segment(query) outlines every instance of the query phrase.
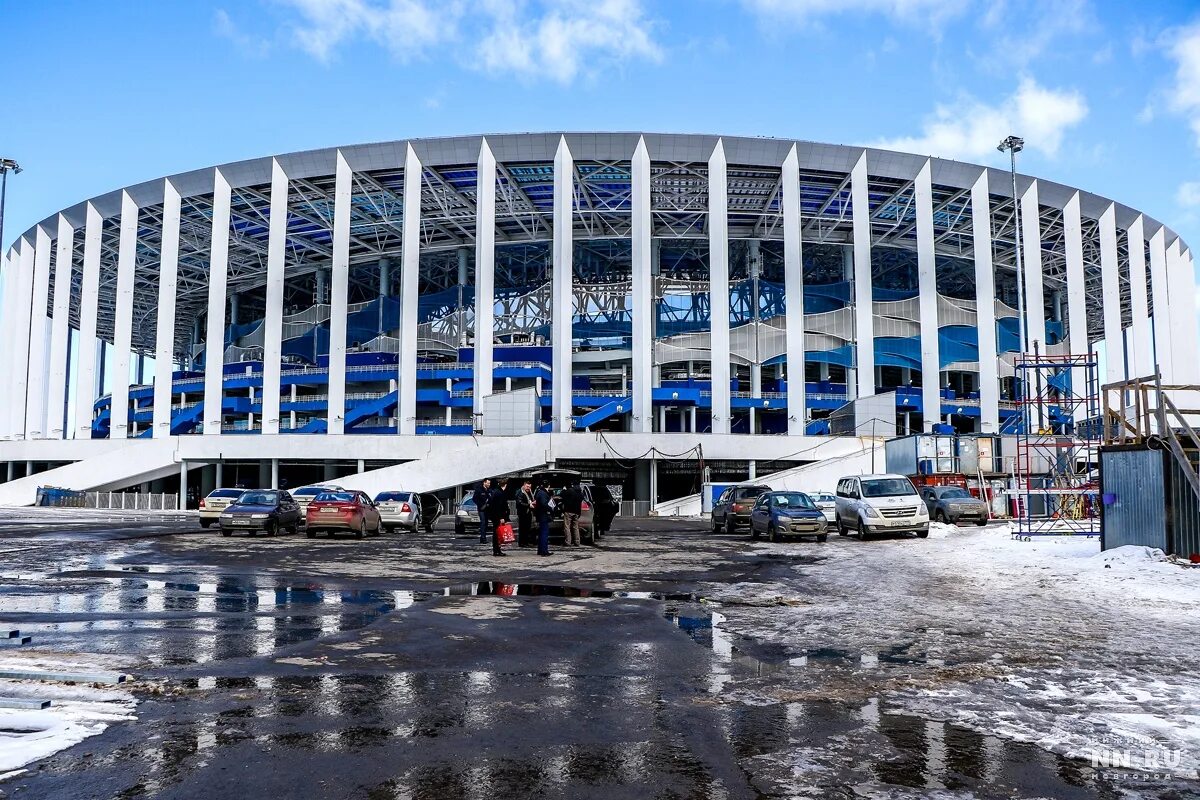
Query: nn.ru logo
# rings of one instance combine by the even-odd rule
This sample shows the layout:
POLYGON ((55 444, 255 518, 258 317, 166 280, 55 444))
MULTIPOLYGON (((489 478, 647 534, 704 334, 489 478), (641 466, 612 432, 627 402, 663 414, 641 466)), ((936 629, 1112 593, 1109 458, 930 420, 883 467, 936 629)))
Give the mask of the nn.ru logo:
POLYGON ((1149 771, 1177 771, 1182 762, 1182 750, 1161 748, 1153 748, 1142 750, 1106 748, 1090 748, 1090 765, 1095 768, 1118 768, 1149 771))

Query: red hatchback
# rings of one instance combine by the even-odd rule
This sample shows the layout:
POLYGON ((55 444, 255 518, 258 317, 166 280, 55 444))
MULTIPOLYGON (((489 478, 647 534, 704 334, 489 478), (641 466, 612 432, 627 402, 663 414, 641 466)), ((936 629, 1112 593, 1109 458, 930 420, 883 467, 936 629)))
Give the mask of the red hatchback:
POLYGON ((379 534, 382 528, 381 517, 376 507, 367 495, 360 491, 345 490, 325 492, 318 495, 308 504, 306 515, 306 536, 313 539, 318 531, 324 531, 329 534, 339 530, 351 531, 358 538, 362 538, 366 533, 379 534))

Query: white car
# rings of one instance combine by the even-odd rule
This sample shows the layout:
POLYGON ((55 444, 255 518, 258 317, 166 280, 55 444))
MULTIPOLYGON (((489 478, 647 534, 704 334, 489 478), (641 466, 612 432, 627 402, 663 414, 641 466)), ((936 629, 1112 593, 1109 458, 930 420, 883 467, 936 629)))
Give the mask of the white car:
POLYGON ((837 519, 836 506, 836 497, 832 492, 825 491, 807 493, 809 497, 825 516, 827 523, 832 524, 836 523, 837 519))
POLYGON ((442 503, 433 495, 422 495, 418 493, 398 490, 381 491, 374 500, 385 528, 389 533, 400 527, 416 533, 420 527, 430 532, 443 511, 442 503))
POLYGON ((291 496, 299 506, 300 518, 302 522, 306 522, 307 510, 309 504, 318 495, 327 492, 332 492, 345 491, 345 489, 339 485, 333 484, 320 484, 310 486, 300 487, 290 492, 291 496))
POLYGON ((219 522, 221 514, 228 506, 234 503, 246 490, 239 488, 217 488, 199 502, 199 520, 202 527, 207 529, 211 525, 219 522))
POLYGON ((840 535, 845 535, 855 530, 863 540, 872 533, 916 533, 919 538, 927 538, 929 531, 929 517, 926 505, 909 479, 902 475, 883 474, 846 477, 839 481, 836 493, 836 523, 840 535))

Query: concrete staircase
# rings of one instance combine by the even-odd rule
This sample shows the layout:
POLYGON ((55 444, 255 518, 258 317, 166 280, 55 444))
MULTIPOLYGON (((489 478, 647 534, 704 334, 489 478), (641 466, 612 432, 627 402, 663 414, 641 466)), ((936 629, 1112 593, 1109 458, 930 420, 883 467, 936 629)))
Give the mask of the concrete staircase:
POLYGON ((0 484, 0 506, 29 506, 35 503, 38 486, 54 486, 80 491, 104 491, 120 489, 132 484, 156 479, 179 473, 179 466, 175 458, 176 440, 172 438, 157 440, 142 440, 75 462, 27 477, 0 484))

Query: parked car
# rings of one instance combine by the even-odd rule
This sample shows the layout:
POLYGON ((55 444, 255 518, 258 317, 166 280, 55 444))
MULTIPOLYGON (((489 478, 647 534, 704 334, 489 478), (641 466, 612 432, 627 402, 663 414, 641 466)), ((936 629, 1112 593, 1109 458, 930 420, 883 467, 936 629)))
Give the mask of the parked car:
POLYGON ((836 508, 836 497, 834 493, 826 491, 808 493, 809 497, 822 512, 825 517, 827 522, 831 524, 836 524, 837 519, 836 508))
POLYGON ((208 528, 215 523, 219 525, 221 513, 247 490, 235 488, 217 488, 199 501, 199 518, 201 527, 208 528))
POLYGON ((281 531, 296 533, 301 523, 300 506, 288 492, 281 490, 249 490, 242 492, 236 500, 222 511, 219 518, 222 536, 229 536, 236 530, 246 530, 252 537, 260 529, 268 535, 275 535, 281 531))
POLYGON ((928 537, 929 517, 927 509, 911 482, 903 475, 882 474, 847 477, 840 480, 836 492, 837 523, 839 535, 845 535, 852 530, 857 532, 862 539, 873 533, 915 533, 922 538, 928 537))
POLYGON ((563 511, 561 499, 562 490, 573 483, 578 483, 583 499, 579 523, 580 527, 580 538, 582 542, 592 542, 595 530, 595 486, 592 482, 583 480, 581 472, 572 470, 557 469, 534 472, 529 478, 535 486, 544 482, 552 499, 553 506, 550 519, 549 532, 551 540, 564 538, 563 529, 563 511))
POLYGON ((414 533, 420 528, 432 533, 433 527, 443 510, 441 502, 435 495, 401 491, 385 491, 378 494, 374 502, 379 512, 385 529, 390 533, 398 528, 406 528, 414 533))
POLYGON ((827 524, 824 514, 806 494, 793 491, 770 491, 759 496, 752 509, 750 521, 752 538, 758 538, 760 533, 767 535, 772 542, 779 542, 787 535, 814 536, 818 542, 825 542, 827 538, 826 528, 827 524))
POLYGON ((925 503, 932 520, 943 523, 959 524, 963 522, 973 522, 980 527, 986 525, 990 517, 990 509, 984 501, 973 496, 964 488, 956 486, 924 487, 920 494, 925 503))
POLYGON ((751 511, 759 496, 771 490, 769 486, 748 484, 729 487, 720 496, 712 508, 711 523, 713 532, 735 533, 739 528, 749 528, 751 511))
POLYGON ((344 487, 334 484, 320 484, 301 487, 290 492, 300 506, 302 522, 306 521, 307 508, 311 501, 317 496, 322 493, 332 491, 345 491, 344 487))
POLYGON ((460 536, 468 534, 478 534, 480 522, 478 510, 472 496, 468 494, 460 504, 456 512, 454 525, 455 535, 460 536))
POLYGON ((368 532, 378 535, 382 530, 382 523, 380 515, 373 502, 365 493, 355 490, 329 491, 318 494, 308 503, 306 533, 309 538, 314 538, 317 532, 323 531, 331 535, 334 531, 343 530, 351 532, 360 540, 368 532))

